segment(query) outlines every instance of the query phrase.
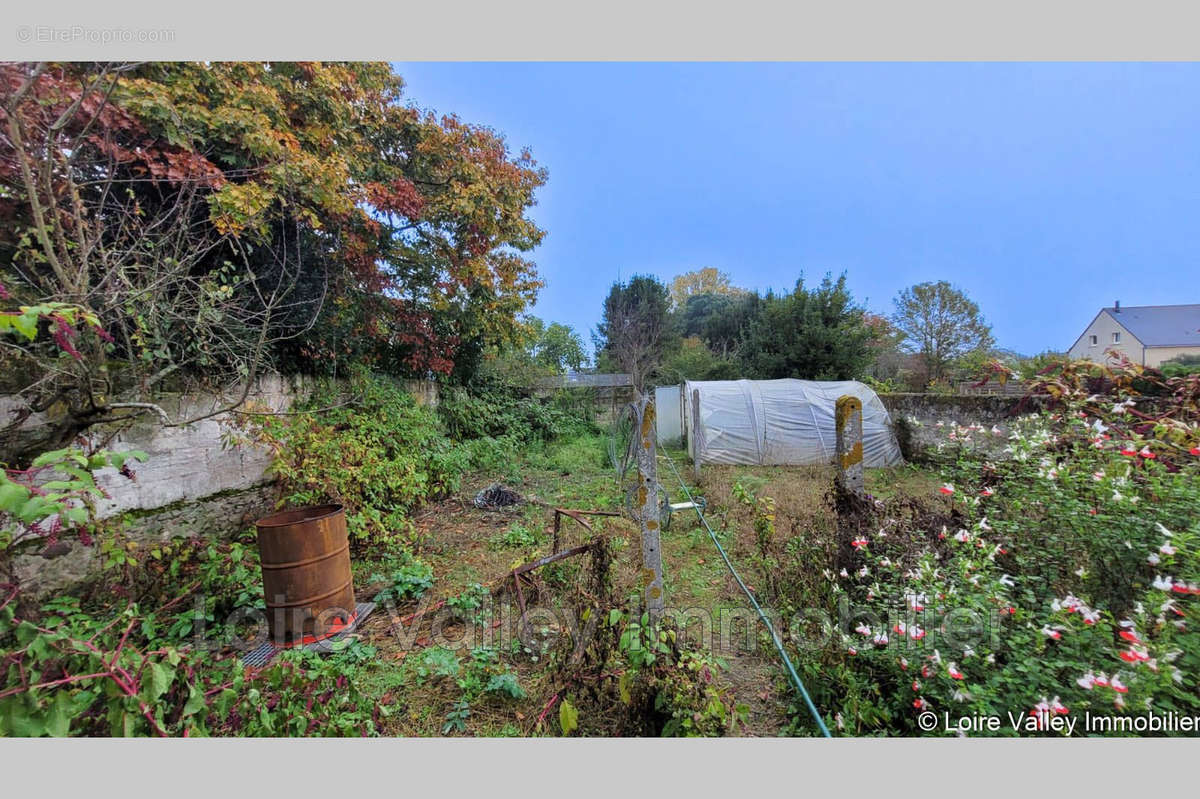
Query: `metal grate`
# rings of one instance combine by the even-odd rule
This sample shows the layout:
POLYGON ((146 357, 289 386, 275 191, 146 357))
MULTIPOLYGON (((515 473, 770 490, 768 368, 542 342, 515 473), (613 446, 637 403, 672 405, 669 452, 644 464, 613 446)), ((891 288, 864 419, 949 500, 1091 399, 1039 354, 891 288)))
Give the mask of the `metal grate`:
MULTIPOLYGON (((353 621, 345 628, 335 635, 306 645, 302 648, 312 652, 325 653, 332 651, 332 644, 342 640, 357 629, 373 611, 377 605, 373 602, 357 603, 353 621)), ((267 665, 279 652, 289 647, 279 647, 269 640, 242 655, 240 660, 243 665, 257 668, 267 665)))

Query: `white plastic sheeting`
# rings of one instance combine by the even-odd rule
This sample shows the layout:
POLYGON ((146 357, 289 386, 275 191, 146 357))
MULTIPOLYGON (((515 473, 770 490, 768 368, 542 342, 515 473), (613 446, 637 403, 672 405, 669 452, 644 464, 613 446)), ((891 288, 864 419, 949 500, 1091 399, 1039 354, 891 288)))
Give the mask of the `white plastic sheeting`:
POLYGON ((654 391, 656 411, 656 430, 659 440, 665 443, 670 442, 677 442, 682 436, 682 420, 679 385, 655 387, 654 391))
MULTIPOLYGON (((835 403, 840 396, 853 395, 862 400, 864 465, 868 467, 892 466, 903 462, 899 446, 891 427, 888 411, 874 391, 858 381, 810 381, 794 379, 775 380, 687 381, 683 390, 684 422, 690 447, 694 439, 699 444, 702 463, 773 465, 831 464, 835 457, 835 403), (700 429, 693 430, 692 395, 698 389, 700 398, 700 429)), ((660 416, 667 409, 658 408, 660 416)))

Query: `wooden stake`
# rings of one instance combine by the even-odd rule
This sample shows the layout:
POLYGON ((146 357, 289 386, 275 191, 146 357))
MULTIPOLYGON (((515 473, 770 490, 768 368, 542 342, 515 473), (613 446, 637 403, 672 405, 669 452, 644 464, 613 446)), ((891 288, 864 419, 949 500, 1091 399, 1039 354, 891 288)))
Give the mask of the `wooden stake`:
POLYGON ((692 396, 692 412, 691 445, 695 481, 699 483, 701 471, 701 459, 699 425, 700 425, 700 394, 698 389, 694 389, 692 396))

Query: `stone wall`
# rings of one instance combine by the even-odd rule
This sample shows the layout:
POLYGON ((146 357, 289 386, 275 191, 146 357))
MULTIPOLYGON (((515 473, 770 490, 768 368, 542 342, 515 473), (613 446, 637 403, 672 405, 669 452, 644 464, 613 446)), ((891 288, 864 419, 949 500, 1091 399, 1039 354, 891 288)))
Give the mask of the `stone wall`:
POLYGON ((905 460, 918 461, 929 460, 934 453, 938 442, 945 442, 948 434, 947 426, 981 427, 980 435, 972 435, 972 445, 989 450, 998 456, 1002 456, 1012 422, 1017 416, 1038 411, 1042 405, 1036 400, 1013 396, 973 396, 903 393, 878 395, 888 410, 905 460))
MULTIPOLYGON (((271 459, 268 450, 239 437, 234 415, 222 414, 182 427, 163 427, 156 415, 147 412, 131 426, 118 430, 95 427, 87 436, 93 444, 114 451, 142 450, 149 456, 144 463, 129 461, 132 479, 110 468, 97 472, 97 483, 108 496, 97 503, 97 515, 104 520, 124 516, 127 536, 140 544, 183 536, 226 536, 246 527, 274 506, 276 491, 266 471, 271 459)), ((17 562, 17 574, 35 593, 55 590, 82 578, 95 563, 95 550, 76 544, 69 551, 23 556, 17 562)), ((264 412, 285 411, 312 388, 309 380, 272 376, 258 380, 249 397, 254 410, 264 412)), ((228 405, 226 397, 211 395, 166 395, 155 399, 172 419, 195 418, 228 405)), ((431 381, 415 380, 404 383, 420 404, 437 405, 437 385, 431 381)), ((47 420, 31 417, 25 425, 46 424, 47 420)))

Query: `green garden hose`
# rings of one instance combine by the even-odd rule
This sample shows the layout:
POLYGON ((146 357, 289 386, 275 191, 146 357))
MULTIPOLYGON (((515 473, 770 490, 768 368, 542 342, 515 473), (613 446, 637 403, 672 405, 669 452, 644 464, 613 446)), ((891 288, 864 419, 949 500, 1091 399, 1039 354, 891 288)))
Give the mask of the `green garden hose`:
POLYGON ((744 583, 710 525, 705 518, 700 507, 696 502, 675 466, 672 458, 664 455, 689 502, 694 503, 694 509, 700 521, 706 529, 729 571, 752 605, 770 634, 773 642, 782 659, 791 680, 806 705, 823 736, 832 737, 821 715, 817 709, 784 648, 780 637, 752 593, 744 583))

